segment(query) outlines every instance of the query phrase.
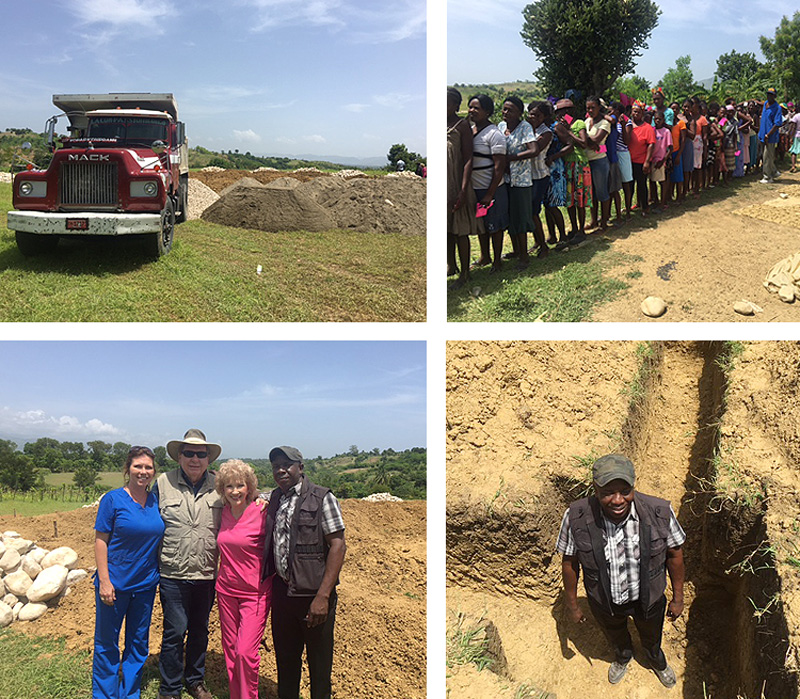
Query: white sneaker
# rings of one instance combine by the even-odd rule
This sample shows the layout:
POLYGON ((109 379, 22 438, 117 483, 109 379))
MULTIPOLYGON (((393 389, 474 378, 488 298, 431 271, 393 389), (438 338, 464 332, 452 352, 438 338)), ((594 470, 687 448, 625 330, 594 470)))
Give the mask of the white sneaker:
POLYGON ((772 183, 773 180, 772 179, 765 176, 760 180, 759 179, 759 183, 765 184, 768 183, 772 183))

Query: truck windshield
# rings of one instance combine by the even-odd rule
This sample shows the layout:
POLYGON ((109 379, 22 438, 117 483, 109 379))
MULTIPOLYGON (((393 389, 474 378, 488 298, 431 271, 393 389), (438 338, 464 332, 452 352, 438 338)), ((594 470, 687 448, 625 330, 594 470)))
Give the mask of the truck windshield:
POLYGON ((132 146, 149 146, 157 140, 167 141, 167 122, 162 119, 153 119, 142 117, 101 116, 91 117, 86 134, 86 138, 109 139, 116 139, 118 144, 132 146))

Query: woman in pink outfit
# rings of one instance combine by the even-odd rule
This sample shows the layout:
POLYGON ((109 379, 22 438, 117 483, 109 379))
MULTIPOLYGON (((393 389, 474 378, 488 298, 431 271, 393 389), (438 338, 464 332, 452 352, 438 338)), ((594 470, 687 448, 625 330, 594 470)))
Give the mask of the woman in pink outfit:
POLYGON ((254 501, 258 493, 256 475, 249 465, 239 460, 230 460, 221 465, 216 481, 216 488, 225 503, 217 540, 220 557, 216 587, 223 649, 228 674, 231 699, 258 699, 259 644, 262 638, 270 606, 271 579, 262 580, 262 560, 265 540, 266 510, 254 501))

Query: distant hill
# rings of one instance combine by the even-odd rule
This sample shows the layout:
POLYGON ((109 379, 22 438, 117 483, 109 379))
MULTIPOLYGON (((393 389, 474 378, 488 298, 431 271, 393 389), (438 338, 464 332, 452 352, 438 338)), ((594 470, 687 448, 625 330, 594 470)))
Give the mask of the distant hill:
MULTIPOLYGON (((190 140, 189 159, 189 168, 200 168, 210 165, 231 169, 240 169, 251 170, 260 167, 273 167, 280 170, 292 170, 303 167, 315 167, 325 170, 338 170, 348 167, 363 169, 382 169, 388 166, 388 158, 384 157, 361 158, 346 156, 320 156, 310 155, 288 156, 257 156, 249 152, 241 153, 236 151, 218 152, 209 150, 201 146, 191 146, 190 140)), ((10 128, 0 133, 0 170, 8 171, 15 154, 22 155, 44 169, 49 164, 51 156, 45 141, 46 135, 24 128, 10 128), (26 141, 32 144, 32 149, 23 151, 20 146, 26 141)))

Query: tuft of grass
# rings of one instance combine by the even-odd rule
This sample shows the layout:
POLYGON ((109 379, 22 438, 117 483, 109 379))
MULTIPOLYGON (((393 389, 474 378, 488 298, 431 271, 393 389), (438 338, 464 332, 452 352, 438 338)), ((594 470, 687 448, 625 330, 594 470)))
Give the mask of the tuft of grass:
POLYGON ((744 343, 740 341, 727 341, 723 343, 723 349, 716 358, 716 363, 720 370, 728 377, 731 373, 736 363, 744 353, 745 347, 744 343))
POLYGON ((718 450, 712 459, 714 486, 715 494, 711 502, 728 501, 735 505, 750 508, 754 507, 763 501, 765 496, 764 491, 744 473, 736 460, 725 456, 718 450))
POLYGON ((556 699, 556 695, 541 689, 529 683, 522 683, 517 688, 514 695, 514 699, 556 699))
POLYGON ((342 230, 275 233, 227 227, 200 220, 189 221, 177 227, 172 252, 155 262, 142 256, 138 242, 125 237, 62 241, 54 253, 25 259, 17 250, 13 232, 6 229, 6 211, 11 210, 11 184, 0 183, 0 321, 41 322, 154 322, 377 321, 424 321, 426 317, 426 236, 368 234, 342 230), (255 273, 259 263, 264 268, 261 276, 255 273))
POLYGON ((488 269, 473 270, 471 282, 457 291, 448 293, 448 320, 460 322, 523 322, 527 321, 574 322, 589 320, 594 308, 615 298, 628 284, 609 275, 609 271, 639 259, 633 256, 612 252, 607 241, 600 240, 566 254, 553 252, 543 260, 532 258, 529 268, 520 274, 513 271, 513 262, 506 263, 501 273, 490 275, 488 269), (472 296, 478 286, 481 290, 479 296, 472 296))
POLYGON ((465 615, 458 611, 454 622, 447 631, 446 648, 446 666, 474 664, 480 672, 486 668, 491 669, 493 661, 488 652, 489 643, 486 634, 486 626, 482 618, 471 624, 467 624, 465 615))
POLYGON ((627 385, 623 387, 622 394, 628 396, 629 400, 629 409, 631 410, 640 404, 645 398, 649 382, 656 365, 656 351, 652 342, 642 342, 636 345, 637 372, 627 385))

